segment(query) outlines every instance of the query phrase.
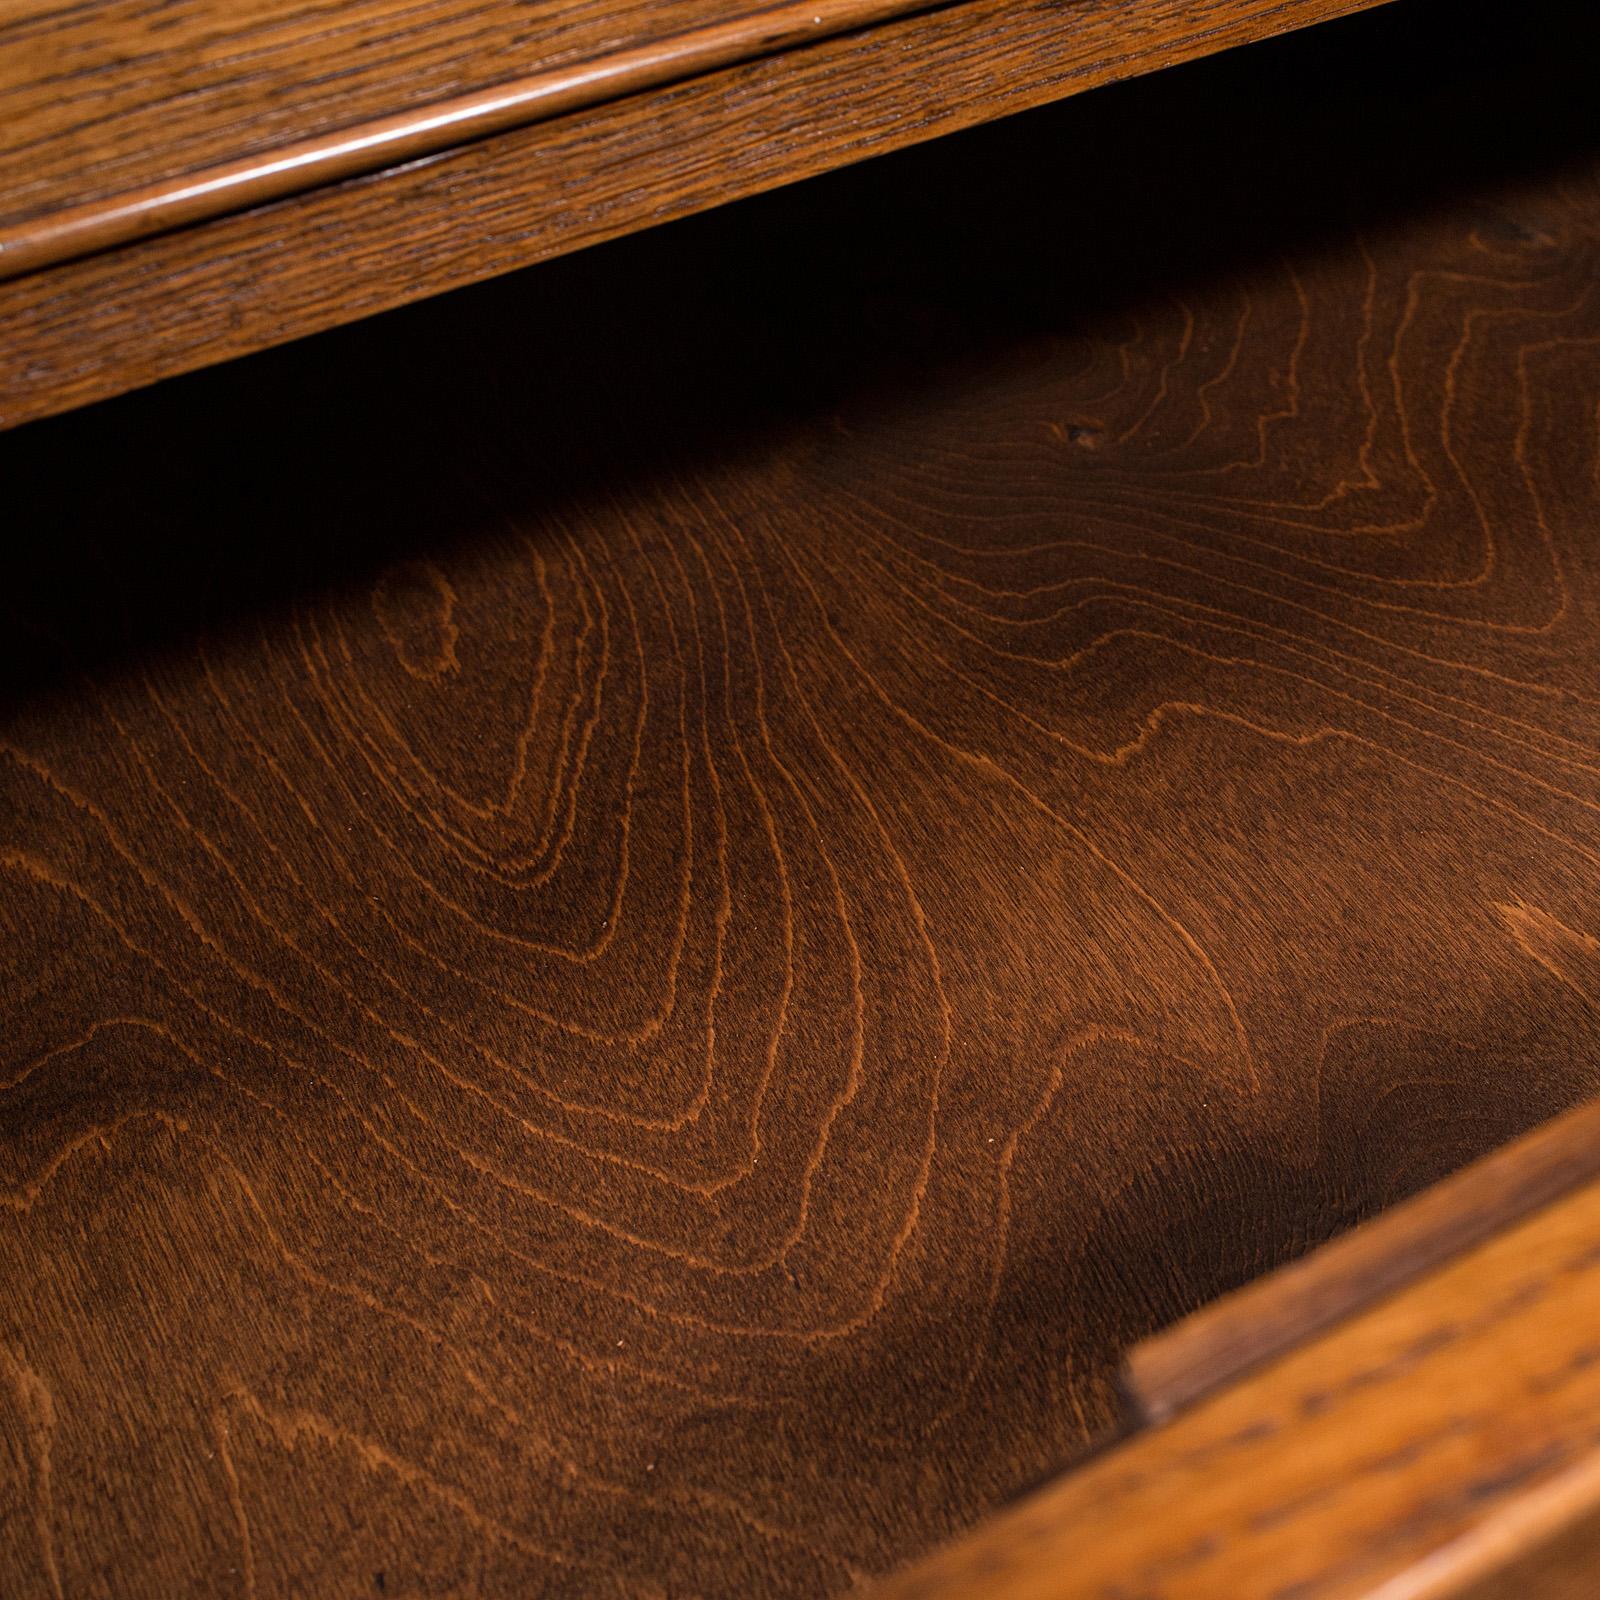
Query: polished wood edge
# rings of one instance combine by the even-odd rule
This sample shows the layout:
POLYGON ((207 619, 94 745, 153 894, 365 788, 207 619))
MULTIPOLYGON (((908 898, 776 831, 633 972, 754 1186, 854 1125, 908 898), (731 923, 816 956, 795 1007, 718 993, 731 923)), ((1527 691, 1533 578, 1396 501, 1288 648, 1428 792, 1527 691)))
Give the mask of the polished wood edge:
POLYGON ((1131 0, 1065 9, 1058 0, 968 0, 695 76, 675 86, 606 102, 453 148, 443 154, 100 252, 0 285, 0 430, 9 429, 845 166, 1114 83, 1385 5, 1390 0, 1243 0, 1223 12, 1193 13, 1170 0, 1131 0))
POLYGON ((975 1530, 873 1589, 874 1600, 1121 1600, 1138 1594, 1173 1600, 1257 1600, 1293 1594, 1297 1600, 1573 1600, 1591 1595, 1600 1561, 1600 1186, 1582 1186, 1486 1238, 1384 1299, 981 1522, 975 1530))
POLYGON ((0 226, 0 282, 56 264, 430 155, 484 137, 889 20, 941 7, 951 0, 790 0, 722 23, 669 35, 645 45, 517 77, 483 89, 430 103, 97 200, 53 210, 0 226))
POLYGON ((1136 1346, 1125 1359, 1123 1385, 1136 1418, 1159 1422, 1267 1360, 1412 1281, 1473 1244, 1600 1175, 1600 1103, 1583 1105, 1357 1228, 1309 1256, 1239 1290, 1136 1346))
POLYGON ((1380 1600, 1554 1600, 1571 1596, 1591 1600, 1600 1574, 1600 1452, 1598 1448, 1547 1484, 1522 1496, 1425 1561, 1380 1600))

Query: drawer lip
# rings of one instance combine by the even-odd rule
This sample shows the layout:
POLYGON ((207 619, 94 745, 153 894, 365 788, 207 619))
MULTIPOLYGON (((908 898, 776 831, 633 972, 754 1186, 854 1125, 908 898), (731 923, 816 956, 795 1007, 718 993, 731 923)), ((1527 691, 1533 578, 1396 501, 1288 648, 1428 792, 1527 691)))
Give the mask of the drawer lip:
POLYGON ((1589 1593, 1600 1547, 1600 1452, 1594 1423, 1600 1392, 1592 1330, 1600 1292, 1600 1102, 1585 1103, 1305 1259, 1219 1303, 1220 1327, 1208 1327, 1204 1311, 1132 1353, 1124 1385, 1142 1411, 1117 1440, 872 1589, 872 1600, 1091 1600, 1137 1592, 1210 1596, 1228 1582, 1238 1593, 1432 1600, 1589 1593), (1297 1293, 1281 1281, 1298 1271, 1328 1292, 1319 1314, 1272 1326, 1297 1293), (1248 1343, 1250 1316, 1269 1323, 1248 1361, 1219 1334, 1231 1331, 1248 1343), (1356 1293, 1361 1276, 1387 1257, 1388 1278, 1356 1293))
POLYGON ((788 0, 774 5, 571 62, 548 65, 456 95, 440 98, 248 153, 228 154, 199 167, 85 200, 42 207, 0 221, 0 282, 133 241, 439 153, 464 143, 842 33, 937 7, 953 0, 788 0))
POLYGON ((1124 1360, 1123 1388, 1138 1418, 1158 1424, 1352 1315, 1401 1290, 1458 1255, 1584 1185, 1600 1181, 1600 1101, 1582 1104, 1382 1213, 1298 1261, 1253 1282, 1135 1346, 1124 1360))
POLYGON ((1105 84, 1386 4, 1388 0, 1081 0, 969 0, 905 12, 912 0, 845 0, 854 16, 866 5, 905 13, 688 76, 456 144, 433 154, 255 204, 66 260, 0 283, 0 429, 60 412, 594 244, 1105 84))

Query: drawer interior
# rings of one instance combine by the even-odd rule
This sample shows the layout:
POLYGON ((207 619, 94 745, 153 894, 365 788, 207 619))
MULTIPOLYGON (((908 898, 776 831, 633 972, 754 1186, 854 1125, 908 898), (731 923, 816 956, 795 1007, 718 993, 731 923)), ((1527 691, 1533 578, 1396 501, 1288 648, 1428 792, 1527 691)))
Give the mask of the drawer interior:
POLYGON ((0 1071, 0 1421, 28 1499, 0 1564, 77 1592, 811 1594, 839 1592, 918 1553, 1116 1430, 1115 1362, 1133 1342, 1593 1093, 1600 991, 1599 190, 1581 83, 1595 29, 1567 6, 1450 7, 1414 0, 893 157, 4 437, 4 1058, 0 1071))

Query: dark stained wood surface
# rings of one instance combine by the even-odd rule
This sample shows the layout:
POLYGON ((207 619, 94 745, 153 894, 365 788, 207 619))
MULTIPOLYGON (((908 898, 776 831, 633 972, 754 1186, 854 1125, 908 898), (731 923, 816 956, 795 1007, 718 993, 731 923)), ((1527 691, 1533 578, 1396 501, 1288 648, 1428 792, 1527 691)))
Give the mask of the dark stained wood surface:
POLYGON ((1213 1397, 1167 1426, 1144 1434, 984 1525, 968 1538, 874 1592, 885 1600, 1124 1600, 1130 1594, 1172 1600, 1281 1600, 1566 1600, 1595 1593, 1600 1481, 1600 1186, 1592 1185, 1478 1247, 1389 1301, 1213 1397))
POLYGON ((1501 13, 1412 4, 1102 94, 7 436, 0 449, 4 502, 0 1149, 0 1587, 12 1594, 835 1594, 946 1539, 1117 1427, 1117 1358, 1130 1344, 1595 1091, 1600 592, 1595 530, 1600 201, 1579 78, 1588 24, 1552 6, 1501 13))
POLYGON ((1307 1257, 1212 1304, 1134 1348, 1125 1359, 1126 1389, 1141 1419, 1159 1421, 1424 1274, 1471 1245, 1586 1182, 1600 1178, 1600 1102, 1589 1102, 1345 1235, 1307 1257))
MULTIPOLYGON (((1096 86, 1361 8, 1367 0, 1166 0, 968 0, 930 11, 521 128, 435 156, 0 284, 0 427, 60 411, 833 168, 1096 86)), ((49 231, 23 221, 0 244, 24 245, 49 231)), ((838 0, 818 13, 825 21, 848 8, 838 0)))

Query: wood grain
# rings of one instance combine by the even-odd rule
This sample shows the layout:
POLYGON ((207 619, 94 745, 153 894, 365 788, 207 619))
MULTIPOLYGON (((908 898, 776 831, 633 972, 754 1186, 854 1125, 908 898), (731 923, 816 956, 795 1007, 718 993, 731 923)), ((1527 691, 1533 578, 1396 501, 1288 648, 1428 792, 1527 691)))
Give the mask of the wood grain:
POLYGON ((0 1588, 10 1595, 823 1595, 892 1569, 1103 1440, 1118 1423, 1117 1362, 1125 1347, 1596 1091, 1600 603, 1595 517, 1600 216, 1576 21, 1536 3, 1481 29, 1456 8, 1405 7, 1093 96, 6 436, 0 786, 0 1588))
MULTIPOLYGON (((244 157, 235 153, 235 125, 227 123, 217 157, 205 165, 109 194, 79 199, 0 226, 0 280, 346 179, 417 160, 493 134, 647 90, 914 12, 931 0, 787 0, 752 14, 735 14, 572 63, 543 65, 514 78, 274 145, 244 157)), ((120 131, 97 123, 95 132, 114 147, 120 131)), ((300 66, 309 73, 318 65, 314 56, 300 66)))
MULTIPOLYGON (((710 26, 735 24, 763 8, 746 0, 443 0, 357 0, 333 10, 312 0, 186 0, 156 9, 133 0, 97 0, 65 7, 52 0, 14 0, 0 21, 0 119, 9 134, 0 155, 0 222, 6 223, 121 192, 472 91, 529 73, 558 70, 710 26)), ((824 0, 823 10, 838 11, 842 0, 824 0)))
POLYGON ((1394 1208, 1307 1257, 1212 1304, 1131 1350, 1125 1360, 1127 1393, 1141 1418, 1157 1422, 1438 1266, 1472 1244, 1600 1174, 1600 1104, 1592 1101, 1394 1208))
POLYGON ((1600 1187, 1592 1185, 1490 1241, 1386 1303, 1214 1397, 1168 1426, 1143 1435, 982 1527, 969 1539, 874 1592, 889 1600, 1116 1600, 1131 1594, 1201 1600, 1228 1593, 1250 1600, 1289 1595, 1310 1600, 1475 1600, 1511 1594, 1545 1600, 1594 1592, 1594 1527, 1600 1496, 1600 1187))
POLYGON ((1358 9, 1366 0, 1025 0, 971 0, 950 6, 464 145, 452 152, 0 284, 0 426, 10 426, 312 332, 1079 91, 1358 9))
POLYGON ((1455 1585, 1449 1600, 1587 1600, 1594 1590, 1594 1575, 1600 1568, 1600 1480, 1599 1471, 1561 1497, 1552 1495, 1549 1514, 1530 1517, 1531 1526, 1510 1525, 1481 1562, 1482 1572, 1449 1573, 1445 1579, 1455 1585))

